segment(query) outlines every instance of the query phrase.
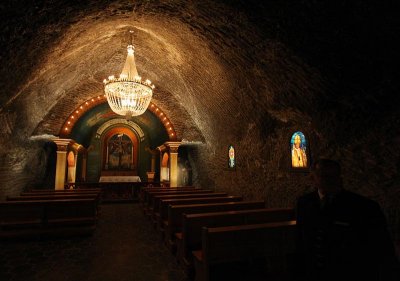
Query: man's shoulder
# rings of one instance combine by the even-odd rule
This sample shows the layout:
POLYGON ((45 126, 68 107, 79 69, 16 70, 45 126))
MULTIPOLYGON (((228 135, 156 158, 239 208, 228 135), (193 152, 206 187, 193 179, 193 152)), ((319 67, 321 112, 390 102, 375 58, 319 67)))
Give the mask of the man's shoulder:
POLYGON ((362 207, 370 209, 380 209, 380 208, 379 204, 375 201, 365 196, 352 192, 353 191, 344 190, 342 195, 346 200, 350 202, 356 206, 362 207))

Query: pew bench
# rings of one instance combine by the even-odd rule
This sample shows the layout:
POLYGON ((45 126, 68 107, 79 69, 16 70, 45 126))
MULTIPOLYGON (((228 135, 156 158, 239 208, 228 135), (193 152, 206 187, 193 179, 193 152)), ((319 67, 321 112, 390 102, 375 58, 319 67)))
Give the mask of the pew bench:
MULTIPOLYGON (((239 202, 243 200, 244 199, 240 196, 224 196, 220 197, 203 197, 197 198, 175 199, 170 199, 164 200, 162 201, 165 207, 166 206, 166 210, 163 215, 163 218, 167 218, 168 214, 168 206, 171 205, 178 206, 178 205, 201 204, 214 204, 218 203, 239 202)), ((159 230, 162 238, 164 237, 164 230, 162 227, 162 219, 160 214, 154 214, 153 221, 155 228, 159 230)))
POLYGON ((153 212, 152 207, 153 201, 155 196, 166 195, 170 195, 189 194, 200 194, 214 192, 211 190, 202 189, 198 189, 196 190, 189 190, 161 192, 157 192, 148 194, 148 197, 147 204, 144 208, 145 214, 148 214, 153 212))
POLYGON ((211 191, 208 193, 199 193, 171 195, 158 195, 153 197, 153 203, 152 207, 153 215, 160 212, 160 210, 161 200, 178 199, 200 198, 203 197, 223 197, 227 196, 227 193, 215 193, 211 191))
POLYGON ((248 225, 234 226, 211 228, 204 227, 202 230, 202 250, 193 251, 195 270, 195 281, 226 280, 290 280, 291 261, 295 248, 295 221, 273 222, 272 223, 248 225), (226 268, 230 268, 227 272, 226 268))
POLYGON ((153 196, 161 195, 170 193, 173 194, 177 192, 183 192, 196 191, 200 191, 203 189, 197 188, 187 188, 173 189, 169 188, 165 190, 155 190, 149 191, 144 193, 144 198, 143 205, 146 206, 150 204, 150 200, 151 201, 153 196))
POLYGON ((158 206, 156 205, 155 211, 154 213, 155 221, 157 228, 159 231, 163 231, 164 229, 163 225, 163 221, 167 220, 168 216, 168 206, 171 205, 181 205, 186 204, 182 201, 179 199, 200 198, 226 197, 228 196, 227 193, 221 192, 217 193, 192 194, 178 195, 169 195, 163 196, 158 198, 158 206))
POLYGON ((89 199, 66 199, 44 200, 20 201, 10 201, 0 202, 0 239, 19 238, 39 238, 45 236, 60 236, 83 235, 92 234, 95 229, 97 221, 97 206, 95 198, 89 199))
POLYGON ((182 232, 182 224, 183 214, 191 214, 211 212, 231 211, 235 210, 258 209, 265 207, 265 201, 243 201, 241 202, 213 203, 205 204, 178 205, 169 205, 168 210, 168 218, 166 222, 164 222, 165 236, 165 243, 174 254, 176 250, 175 237, 175 233, 182 232))
POLYGON ((193 186, 184 186, 182 187, 173 188, 167 187, 145 187, 140 190, 139 195, 140 203, 146 202, 147 200, 147 196, 149 193, 167 191, 188 190, 196 190, 200 189, 193 186))
POLYGON ((200 190, 199 188, 189 187, 183 187, 185 188, 174 189, 170 188, 166 188, 158 189, 154 190, 144 191, 142 195, 143 196, 143 200, 140 201, 141 205, 145 207, 147 207, 149 198, 150 198, 151 194, 155 193, 166 192, 175 192, 179 190, 180 191, 189 191, 200 190))
POLYGON ((259 209, 236 211, 219 212, 195 214, 184 214, 182 222, 182 232, 176 233, 177 255, 178 260, 189 273, 192 269, 193 262, 192 257, 192 251, 199 250, 201 249, 201 235, 203 227, 218 227, 265 223, 295 220, 295 212, 293 208, 278 208, 276 209, 259 209))
POLYGON ((31 189, 26 192, 39 192, 37 193, 46 192, 58 193, 61 192, 68 192, 72 193, 81 192, 101 192, 101 188, 80 188, 76 189, 62 189, 58 190, 52 189, 31 189))

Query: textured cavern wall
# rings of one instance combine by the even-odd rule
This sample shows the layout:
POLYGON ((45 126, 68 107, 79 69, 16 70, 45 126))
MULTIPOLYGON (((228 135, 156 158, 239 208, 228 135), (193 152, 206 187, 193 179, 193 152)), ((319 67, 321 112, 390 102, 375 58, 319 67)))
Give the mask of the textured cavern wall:
POLYGON ((395 77, 397 52, 398 18, 391 7, 362 1, 242 1, 79 1, 54 1, 35 1, 27 5, 17 1, 2 2, 1 47, 4 51, 0 70, 1 100, 0 120, 4 126, 1 135, 1 195, 15 192, 35 177, 36 168, 42 171, 40 161, 41 142, 32 145, 28 139, 43 122, 50 119, 59 121, 50 122, 37 132, 52 134, 58 132, 60 124, 76 105, 100 92, 102 79, 120 70, 125 55, 126 31, 130 26, 134 28, 138 68, 143 77, 149 77, 159 89, 154 98, 180 130, 179 137, 205 143, 190 149, 189 156, 196 184, 243 195, 248 199, 265 199, 268 206, 291 206, 298 195, 311 188, 307 173, 294 173, 289 170, 289 139, 294 131, 301 130, 309 137, 312 160, 322 155, 342 161, 346 187, 375 199, 384 207, 393 228, 399 227, 399 152, 396 148, 400 144, 399 113, 395 94, 398 88, 395 77), (232 143, 237 153, 237 170, 226 170, 227 147, 232 143))

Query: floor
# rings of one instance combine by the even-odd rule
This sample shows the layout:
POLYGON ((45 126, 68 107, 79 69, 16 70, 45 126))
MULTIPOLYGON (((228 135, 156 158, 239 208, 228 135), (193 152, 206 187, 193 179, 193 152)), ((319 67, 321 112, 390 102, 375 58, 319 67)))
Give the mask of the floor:
POLYGON ((96 231, 93 236, 84 238, 64 239, 56 239, 44 241, 12 242, 0 242, 0 281, 38 280, 45 281, 51 280, 64 281, 94 280, 99 281, 122 281, 127 280, 142 281, 187 281, 187 278, 176 262, 174 257, 159 240, 157 234, 143 214, 138 204, 107 204, 101 205, 101 213, 96 231))

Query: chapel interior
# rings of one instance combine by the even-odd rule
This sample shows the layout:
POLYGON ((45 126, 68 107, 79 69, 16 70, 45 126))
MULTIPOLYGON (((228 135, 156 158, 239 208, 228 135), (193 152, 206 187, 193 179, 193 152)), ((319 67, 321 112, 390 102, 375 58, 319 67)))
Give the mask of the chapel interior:
MULTIPOLYGON (((398 98, 399 18, 395 8, 381 2, 353 1, 159 0, 45 0, 25 1, 5 0, 0 2, 0 125, 0 224, 0 280, 210 280, 182 266, 178 250, 162 240, 156 226, 145 212, 141 196, 151 188, 182 190, 190 187, 237 198, 228 201, 262 202, 266 209, 294 208, 298 197, 314 189, 310 176, 311 165, 319 158, 334 159, 341 164, 344 188, 379 202, 386 219, 388 230, 399 258, 400 252, 400 115, 398 98), (132 43, 137 71, 147 86, 154 84, 151 100, 143 113, 137 116, 121 115, 111 110, 104 86, 121 73, 127 58, 127 47, 132 43), (61 205, 84 200, 74 190, 99 189, 95 224, 91 226, 90 235, 76 235, 82 228, 62 225, 61 219, 48 231, 49 219, 61 205), (27 233, 20 224, 40 201, 46 213, 46 235, 30 225, 27 233), (34 198, 33 190, 42 196, 28 208, 21 198, 23 193, 34 198), (10 230, 12 223, 10 217, 20 220, 16 229, 10 230)), ((68 210, 78 216, 82 206, 71 204, 68 210)), ((233 266, 219 269, 223 277, 233 266)), ((251 280, 248 274, 240 280, 251 280)))

